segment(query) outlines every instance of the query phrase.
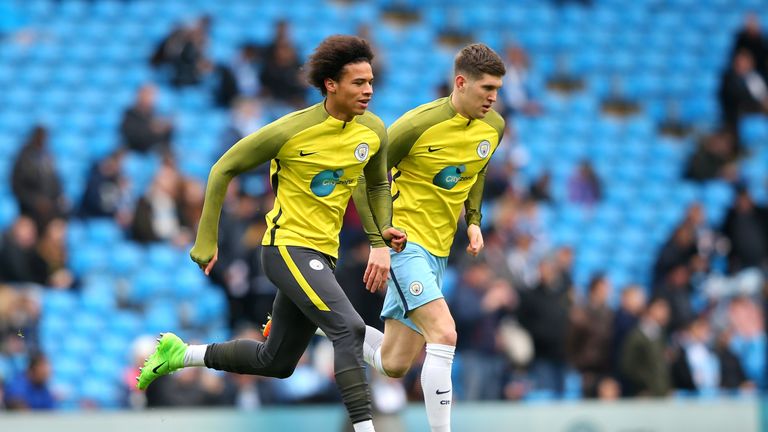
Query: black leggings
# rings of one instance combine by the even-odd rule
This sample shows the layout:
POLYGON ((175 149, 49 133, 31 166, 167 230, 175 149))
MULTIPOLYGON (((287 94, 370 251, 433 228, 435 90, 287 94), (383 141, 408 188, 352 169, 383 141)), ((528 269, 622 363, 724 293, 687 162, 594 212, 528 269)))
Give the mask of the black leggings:
POLYGON ((283 378, 291 375, 318 327, 322 329, 334 345, 336 382, 353 423, 371 419, 371 399, 363 365, 362 346, 365 333, 365 324, 348 299, 333 275, 334 263, 331 258, 317 251, 303 247, 283 246, 262 246, 262 263, 267 276, 279 288, 272 309, 272 322, 269 336, 264 343, 252 340, 240 340, 210 344, 205 355, 205 364, 210 368, 238 373, 283 378))

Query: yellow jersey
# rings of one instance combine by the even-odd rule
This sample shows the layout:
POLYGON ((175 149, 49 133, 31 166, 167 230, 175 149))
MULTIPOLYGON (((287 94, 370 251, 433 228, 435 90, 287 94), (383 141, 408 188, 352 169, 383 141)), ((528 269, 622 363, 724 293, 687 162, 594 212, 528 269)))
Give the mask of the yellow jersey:
POLYGON ((469 119, 456 112, 448 96, 420 106, 404 114, 388 130, 389 139, 388 164, 391 169, 392 180, 391 191, 393 198, 393 226, 406 228, 410 241, 418 243, 435 256, 448 256, 457 227, 457 222, 463 204, 467 223, 480 225, 482 193, 487 164, 498 146, 504 130, 504 120, 496 111, 490 110, 484 119, 469 119))
POLYGON ((217 241, 219 216, 228 183, 235 176, 270 160, 270 179, 275 196, 274 208, 266 215, 267 230, 261 244, 273 246, 301 246, 313 249, 337 258, 339 243, 338 237, 346 207, 353 190, 363 174, 369 186, 369 199, 378 205, 373 206, 381 230, 391 226, 391 201, 385 163, 387 137, 383 122, 369 111, 346 123, 329 115, 322 102, 306 109, 289 114, 241 140, 222 156, 211 170, 202 216, 195 245, 191 254, 194 261, 207 264, 213 255, 217 241))

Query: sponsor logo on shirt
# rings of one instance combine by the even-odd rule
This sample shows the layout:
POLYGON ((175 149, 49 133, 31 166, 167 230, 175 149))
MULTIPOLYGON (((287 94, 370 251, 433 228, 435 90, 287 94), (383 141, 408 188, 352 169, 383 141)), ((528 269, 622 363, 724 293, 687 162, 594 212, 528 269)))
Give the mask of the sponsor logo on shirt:
POLYGON ((461 181, 471 180, 472 176, 461 176, 466 170, 465 164, 458 166, 449 166, 442 169, 433 179, 433 184, 443 189, 450 190, 458 183, 461 181))
POLYGON ((315 175, 310 184, 311 191, 318 197, 324 197, 330 195, 334 190, 337 184, 350 185, 355 179, 341 179, 344 173, 344 169, 337 169, 335 170, 324 170, 315 175))

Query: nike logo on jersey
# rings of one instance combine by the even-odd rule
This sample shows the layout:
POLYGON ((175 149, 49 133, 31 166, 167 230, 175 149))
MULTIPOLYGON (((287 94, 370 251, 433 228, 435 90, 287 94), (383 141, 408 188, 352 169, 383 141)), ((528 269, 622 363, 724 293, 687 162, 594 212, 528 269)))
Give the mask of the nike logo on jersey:
POLYGON ((302 149, 299 154, 302 157, 312 155, 317 153, 319 152, 304 152, 302 149))
POLYGON ((164 362, 152 369, 152 370, 154 374, 159 374, 159 368, 163 366, 166 362, 164 362))
POLYGON ((446 391, 441 391, 438 389, 436 389, 436 394, 438 395, 445 394, 451 391, 450 389, 446 391))
POLYGON ((446 147, 440 147, 434 148, 431 146, 428 147, 428 152, 433 152, 441 150, 445 148, 446 147))

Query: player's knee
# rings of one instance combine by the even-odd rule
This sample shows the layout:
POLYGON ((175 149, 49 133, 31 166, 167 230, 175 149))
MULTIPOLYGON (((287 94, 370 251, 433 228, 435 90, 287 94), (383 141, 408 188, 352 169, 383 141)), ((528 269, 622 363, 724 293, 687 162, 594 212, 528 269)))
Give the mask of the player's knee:
POLYGON ((272 375, 276 378, 283 379, 290 377, 293 373, 295 369, 295 366, 281 366, 274 370, 274 371, 272 375))
POLYGON ((410 364, 400 363, 395 363, 390 365, 384 364, 384 370, 387 376, 393 378, 400 378, 404 377, 410 368, 410 364))
POLYGON ((455 346, 457 339, 457 333, 454 327, 443 327, 442 328, 436 329, 430 332, 430 337, 427 343, 435 343, 445 345, 455 346))
POLYGON ((346 327, 345 332, 349 338, 353 340, 356 343, 362 343, 365 337, 366 327, 364 322, 360 316, 356 316, 354 317, 349 317, 345 323, 346 327))

